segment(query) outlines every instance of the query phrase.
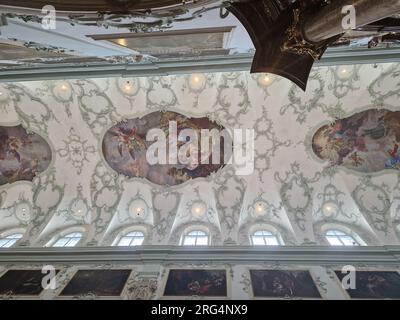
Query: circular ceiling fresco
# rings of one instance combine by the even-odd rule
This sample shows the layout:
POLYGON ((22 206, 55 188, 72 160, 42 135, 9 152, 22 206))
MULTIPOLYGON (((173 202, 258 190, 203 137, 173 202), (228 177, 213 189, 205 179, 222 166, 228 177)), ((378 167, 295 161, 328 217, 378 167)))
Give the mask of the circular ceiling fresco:
POLYGON ((153 112, 141 118, 130 119, 114 126, 107 131, 103 140, 102 147, 104 158, 111 168, 119 173, 127 176, 144 178, 156 184, 174 186, 196 178, 204 178, 217 171, 225 165, 224 143, 228 140, 221 138, 221 134, 225 137, 225 128, 211 121, 207 117, 199 118, 190 118, 174 112, 153 112))
POLYGON ((372 173, 381 171, 387 169, 400 169, 400 112, 393 112, 386 110, 371 109, 363 112, 357 113, 347 118, 337 120, 334 124, 324 126, 317 131, 313 138, 313 152, 320 158, 324 160, 328 160, 334 165, 342 166, 357 171, 365 173, 372 173))
POLYGON ((8 127, 0 126, 0 185, 11 183, 22 180, 32 181, 37 174, 46 170, 49 166, 52 158, 51 149, 48 143, 36 133, 28 134, 24 127, 20 126, 8 127))

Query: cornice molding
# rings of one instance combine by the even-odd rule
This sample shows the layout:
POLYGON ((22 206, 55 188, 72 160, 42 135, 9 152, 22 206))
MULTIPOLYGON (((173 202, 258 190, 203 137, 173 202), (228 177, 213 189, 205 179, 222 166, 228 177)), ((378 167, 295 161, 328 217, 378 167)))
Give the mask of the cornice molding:
MULTIPOLYGON (((226 57, 214 57, 182 59, 170 59, 166 61, 161 61, 132 64, 111 64, 107 63, 92 65, 68 65, 64 64, 35 67, 19 67, 12 69, 4 69, 0 70, 0 82, 32 81, 39 80, 91 78, 118 77, 164 76, 174 74, 186 74, 196 72, 207 72, 246 71, 250 69, 253 58, 253 53, 233 55, 226 57)), ((400 62, 400 48, 350 49, 345 49, 329 48, 321 60, 314 65, 317 67, 322 66, 343 65, 364 64, 385 63, 400 62)))
POLYGON ((266 263, 320 265, 352 264, 400 266, 400 246, 365 247, 353 248, 339 248, 318 246, 302 247, 291 247, 261 248, 245 246, 194 248, 187 248, 172 246, 144 246, 139 248, 99 247, 65 248, 22 248, 2 249, 0 253, 0 264, 21 263, 69 263, 73 264, 92 263, 111 263, 115 264, 138 263, 217 263, 248 265, 254 263, 266 263))

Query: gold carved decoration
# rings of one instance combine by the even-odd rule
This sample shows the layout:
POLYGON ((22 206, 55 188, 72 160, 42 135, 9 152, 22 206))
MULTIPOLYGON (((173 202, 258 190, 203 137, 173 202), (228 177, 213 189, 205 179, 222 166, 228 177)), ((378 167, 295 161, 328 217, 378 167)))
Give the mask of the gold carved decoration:
POLYGON ((300 13, 300 9, 293 9, 293 22, 286 32, 287 38, 283 44, 281 48, 282 51, 289 51, 299 55, 304 55, 308 54, 315 60, 319 60, 326 48, 326 44, 314 44, 309 42, 304 38, 301 25, 300 13))

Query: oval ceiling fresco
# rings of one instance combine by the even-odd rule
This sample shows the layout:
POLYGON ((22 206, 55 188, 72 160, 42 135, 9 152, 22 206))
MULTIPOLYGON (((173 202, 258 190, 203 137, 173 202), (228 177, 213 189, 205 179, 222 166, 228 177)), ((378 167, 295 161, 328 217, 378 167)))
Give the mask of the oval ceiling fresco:
POLYGON ((372 173, 381 171, 385 169, 400 169, 400 112, 393 112, 386 110, 378 110, 374 109, 358 113, 346 118, 338 120, 333 124, 321 127, 314 135, 312 143, 313 150, 318 157, 325 160, 329 160, 333 165, 337 165, 365 173, 372 173))
POLYGON ((34 133, 28 134, 24 128, 20 126, 8 127, 0 126, 0 185, 23 180, 32 181, 37 174, 46 170, 49 166, 52 158, 51 149, 48 143, 40 136, 34 133))
POLYGON ((209 141, 215 145, 209 145, 210 152, 204 158, 204 153, 201 149, 203 131, 210 131, 214 129, 220 132, 225 129, 206 117, 200 118, 190 118, 174 112, 153 112, 141 118, 130 119, 114 126, 107 131, 104 137, 102 147, 104 158, 111 168, 119 173, 127 176, 144 178, 158 185, 174 186, 196 178, 206 177, 222 168, 224 164, 224 138, 217 142, 209 141), (213 152, 216 142, 219 146, 219 161, 213 161, 213 152), (191 157, 187 162, 181 161, 179 155, 183 153, 191 157), (183 134, 189 131, 197 136, 196 140, 183 134), (155 155, 157 159, 156 163, 151 159, 155 155), (208 157, 209 161, 201 160, 208 157), (156 144, 160 148, 155 148, 156 144), (163 159, 166 161, 158 161, 163 159))

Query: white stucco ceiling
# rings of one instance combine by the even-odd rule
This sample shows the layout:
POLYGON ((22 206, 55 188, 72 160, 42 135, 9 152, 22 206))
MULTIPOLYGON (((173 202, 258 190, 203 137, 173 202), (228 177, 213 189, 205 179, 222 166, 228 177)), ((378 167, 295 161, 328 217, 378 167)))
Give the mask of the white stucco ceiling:
POLYGON ((147 244, 176 244, 183 227, 195 224, 207 226, 213 234, 213 244, 248 242, 247 232, 255 225, 269 224, 275 227, 282 235, 286 244, 300 244, 323 243, 321 228, 322 224, 340 225, 355 231, 367 243, 372 245, 397 244, 396 226, 399 220, 399 192, 400 176, 394 169, 369 175, 330 166, 316 157, 311 148, 311 136, 320 126, 362 110, 377 108, 399 111, 398 101, 400 65, 396 64, 346 66, 347 75, 343 78, 338 67, 321 67, 313 70, 306 94, 285 79, 269 75, 269 81, 265 82, 264 75, 252 75, 247 72, 215 73, 204 74, 204 85, 199 89, 190 82, 190 75, 174 75, 163 77, 88 79, 61 81, 40 81, 2 84, 0 88, 0 124, 7 127, 21 122, 24 127, 39 134, 47 140, 53 150, 53 161, 49 169, 30 182, 18 182, 0 187, 0 233, 15 228, 26 229, 22 245, 43 246, 60 231, 75 227, 85 229, 85 240, 80 245, 109 245, 119 232, 130 226, 139 225, 148 233, 147 244), (209 178, 196 180, 174 187, 159 187, 143 179, 129 179, 116 173, 105 163, 101 149, 102 138, 106 130, 123 119, 138 117, 157 110, 169 110, 196 117, 207 116, 228 128, 255 129, 255 170, 251 175, 237 176, 230 164, 209 178), (140 198, 147 203, 148 214, 138 219, 129 215, 129 203, 140 198), (334 216, 328 218, 322 214, 321 207, 332 192, 340 206, 334 216), (197 219, 191 214, 190 207, 193 201, 206 202, 209 214, 197 219), (22 221, 17 210, 20 202, 29 203, 30 219, 22 221), (254 205, 261 200, 267 208, 265 214, 258 217, 252 214, 254 205), (123 92, 127 80, 137 89, 130 93, 123 92))

